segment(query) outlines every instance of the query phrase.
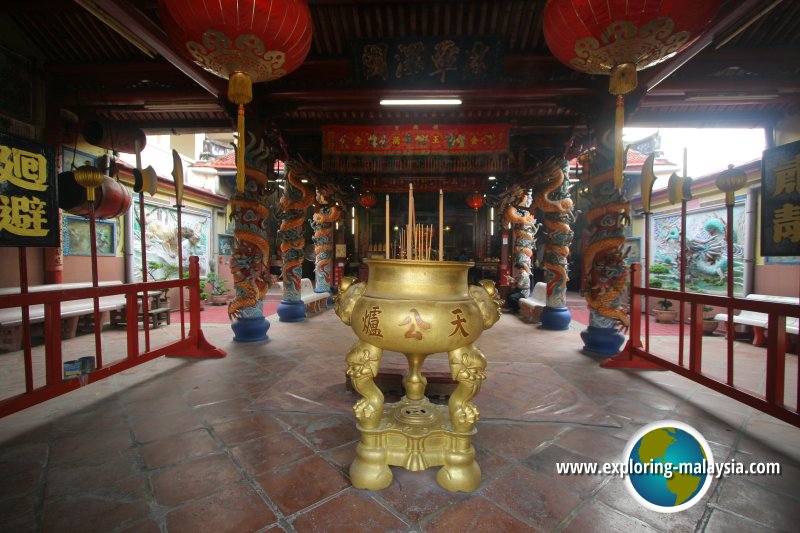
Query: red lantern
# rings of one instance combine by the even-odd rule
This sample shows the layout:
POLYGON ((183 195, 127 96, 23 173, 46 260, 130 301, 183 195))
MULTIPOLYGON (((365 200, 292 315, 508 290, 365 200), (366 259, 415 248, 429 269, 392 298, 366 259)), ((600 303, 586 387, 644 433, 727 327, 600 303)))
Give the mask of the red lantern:
POLYGON ((377 202, 377 198, 374 194, 370 192, 366 192, 359 197, 359 202, 364 208, 368 209, 375 206, 377 202))
POLYGON ((476 192, 466 197, 466 201, 467 205, 475 210, 477 210, 483 206, 485 201, 483 196, 476 192))
MULTIPOLYGON (((309 10, 305 0, 161 0, 159 13, 166 33, 179 44, 187 55, 205 69, 229 81, 228 99, 238 106, 238 136, 240 147, 244 147, 244 105, 252 101, 252 83, 275 80, 293 71, 303 63, 311 46, 312 28, 309 10)), ((237 151, 237 191, 244 192, 244 149, 237 151)))
POLYGON ((637 82, 636 71, 646 68, 671 57, 685 49, 697 40, 718 11, 719 0, 696 1, 690 0, 549 0, 544 10, 543 21, 544 37, 553 55, 570 68, 591 74, 607 74, 611 76, 609 92, 618 96, 615 132, 616 136, 614 178, 617 189, 622 186, 622 143, 623 105, 622 96, 636 88, 637 82))

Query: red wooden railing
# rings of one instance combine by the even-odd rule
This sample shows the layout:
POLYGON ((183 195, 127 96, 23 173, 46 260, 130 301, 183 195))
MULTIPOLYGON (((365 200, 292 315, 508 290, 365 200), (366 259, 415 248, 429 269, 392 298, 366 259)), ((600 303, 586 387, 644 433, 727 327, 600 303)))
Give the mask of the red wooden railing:
MULTIPOLYGON (((800 364, 798 364, 797 389, 797 399, 794 405, 785 404, 786 358, 786 317, 800 317, 800 306, 789 304, 641 287, 640 264, 632 264, 631 268, 630 299, 630 319, 629 340, 620 354, 602 363, 605 368, 661 368, 673 371, 685 377, 800 428, 800 364), (702 310, 705 305, 726 308, 730 317, 734 308, 768 314, 768 334, 766 352, 765 395, 734 385, 736 361, 733 351, 733 329, 728 328, 727 371, 724 380, 703 372, 703 345, 702 310), (649 341, 649 331, 645 332, 645 343, 642 342, 642 296, 646 302, 655 298, 677 301, 679 306, 689 305, 690 323, 685 325, 689 330, 688 358, 684 353, 684 343, 680 341, 677 356, 678 364, 652 352, 649 341)), ((682 339, 684 324, 680 324, 680 333, 682 339)))
MULTIPOLYGON (((190 259, 189 277, 181 279, 110 286, 36 292, 28 292, 24 282, 20 294, 0 295, 0 308, 23 308, 23 359, 25 378, 25 392, 0 401, 0 418, 73 390, 87 383, 92 383, 127 369, 162 356, 173 356, 203 358, 224 357, 226 353, 205 341, 200 320, 200 274, 198 258, 193 255, 190 259), (109 364, 103 364, 102 340, 94 342, 97 368, 80 379, 63 379, 63 359, 61 325, 61 302, 91 298, 96 300, 101 297, 124 294, 126 298, 126 328, 127 338, 125 358, 109 364), (159 291, 174 287, 189 288, 189 333, 185 334, 182 311, 180 337, 176 341, 151 349, 150 344, 148 316, 144 308, 145 347, 141 352, 139 342, 139 318, 138 313, 139 297, 150 291, 159 291), (45 385, 35 388, 30 337, 30 326, 27 306, 44 304, 44 318, 45 385)), ((95 305, 95 339, 101 339, 100 332, 102 328, 95 305)))

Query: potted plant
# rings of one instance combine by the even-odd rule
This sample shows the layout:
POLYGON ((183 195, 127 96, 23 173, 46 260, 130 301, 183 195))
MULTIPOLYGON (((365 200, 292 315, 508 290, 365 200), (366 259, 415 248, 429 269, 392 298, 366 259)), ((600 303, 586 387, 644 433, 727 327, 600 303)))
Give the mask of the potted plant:
POLYGON ((649 271, 650 276, 649 281, 650 288, 677 288, 672 286, 673 284, 673 277, 671 273, 670 267, 665 264, 657 263, 650 265, 649 271))
MULTIPOLYGON (((199 284, 199 288, 200 292, 199 297, 199 308, 201 311, 204 310, 206 301, 208 298, 208 294, 206 290, 206 279, 200 277, 199 284)), ((184 308, 188 310, 191 306, 190 290, 184 288, 184 308)), ((188 271, 184 271, 184 278, 189 277, 188 271)))
POLYGON ((208 296, 208 303, 211 305, 223 305, 227 304, 228 297, 227 294, 232 290, 226 287, 227 280, 219 278, 215 272, 210 272, 206 278, 205 287, 209 288, 210 292, 208 296))
POLYGON ((204 302, 208 299, 208 294, 206 291, 206 280, 201 278, 199 281, 199 288, 200 292, 199 296, 200 302, 200 308, 203 309, 204 307, 204 302))
POLYGON ((677 316, 677 311, 672 309, 672 302, 665 298, 665 299, 658 301, 658 307, 652 310, 656 317, 656 321, 660 323, 673 323, 677 316))
POLYGON ((671 271, 667 265, 659 263, 655 263, 650 266, 649 270, 651 274, 667 274, 671 271))
MULTIPOLYGON (((162 260, 154 261, 152 260, 147 262, 148 278, 152 281, 163 281, 177 278, 178 269, 177 265, 167 263, 162 260)), ((169 301, 169 293, 170 289, 161 289, 160 294, 159 301, 166 303, 169 301)))
POLYGON ((715 330, 716 330, 719 323, 718 321, 714 320, 715 312, 714 308, 710 306, 704 305, 703 310, 703 333, 706 335, 712 335, 715 330))

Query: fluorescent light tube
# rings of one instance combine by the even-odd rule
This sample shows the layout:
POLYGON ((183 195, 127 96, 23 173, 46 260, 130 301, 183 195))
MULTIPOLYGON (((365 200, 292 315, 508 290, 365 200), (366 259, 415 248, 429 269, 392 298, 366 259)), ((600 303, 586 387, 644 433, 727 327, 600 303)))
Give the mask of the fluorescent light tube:
POLYGON ((384 99, 380 101, 380 104, 386 106, 430 106, 453 105, 462 105, 462 100, 455 98, 441 98, 437 99, 384 99))

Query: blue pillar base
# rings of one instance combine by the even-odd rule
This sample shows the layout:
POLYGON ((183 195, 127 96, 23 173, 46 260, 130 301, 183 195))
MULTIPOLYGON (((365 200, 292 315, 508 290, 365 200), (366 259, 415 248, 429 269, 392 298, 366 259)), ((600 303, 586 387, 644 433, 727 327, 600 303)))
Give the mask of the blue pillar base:
POLYGON ((335 305, 334 299, 338 293, 338 287, 331 286, 330 289, 331 296, 328 298, 327 303, 327 307, 332 309, 335 305))
POLYGON ((571 313, 567 307, 557 307, 557 308, 546 306, 542 311, 540 318, 542 328, 550 330, 567 330, 571 321, 571 313))
POLYGON ((277 307, 277 313, 281 322, 301 322, 305 320, 306 312, 305 304, 301 301, 290 301, 282 300, 277 307))
POLYGON ((625 340, 625 336, 613 327, 599 327, 589 326, 586 330, 582 331, 580 335, 584 342, 583 352, 594 355, 607 356, 614 356, 620 353, 621 348, 625 340))
POLYGON ((237 319, 231 323, 231 327, 234 333, 234 342, 258 342, 268 340, 267 332, 270 327, 270 323, 263 317, 243 317, 237 319))
POLYGON ((318 293, 327 292, 332 296, 329 296, 326 300, 326 307, 328 308, 332 308, 333 306, 333 289, 331 288, 326 289, 328 290, 317 290, 317 288, 316 287, 314 293, 318 293))

